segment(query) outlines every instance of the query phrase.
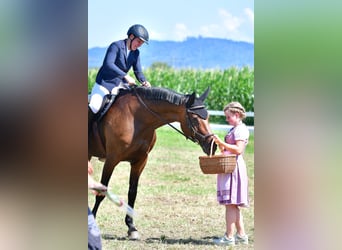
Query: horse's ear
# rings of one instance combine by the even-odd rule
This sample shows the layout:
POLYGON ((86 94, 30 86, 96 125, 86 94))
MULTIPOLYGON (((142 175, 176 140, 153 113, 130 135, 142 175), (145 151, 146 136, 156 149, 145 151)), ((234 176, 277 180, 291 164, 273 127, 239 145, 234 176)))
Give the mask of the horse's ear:
POLYGON ((186 104, 187 107, 191 107, 195 101, 196 97, 196 93, 194 91, 190 96, 189 94, 189 98, 186 104))
POLYGON ((207 97, 210 91, 210 87, 208 87, 206 91, 199 97, 199 101, 200 99, 203 103, 204 101, 207 97))

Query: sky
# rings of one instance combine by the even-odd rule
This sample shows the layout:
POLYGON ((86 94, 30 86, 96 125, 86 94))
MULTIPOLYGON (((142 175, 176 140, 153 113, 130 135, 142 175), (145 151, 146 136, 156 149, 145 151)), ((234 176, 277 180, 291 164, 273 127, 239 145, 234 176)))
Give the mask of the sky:
POLYGON ((149 32, 150 40, 167 41, 182 41, 189 37, 201 37, 222 38, 237 41, 243 41, 254 43, 254 0, 158 0, 131 0, 127 1, 109 0, 88 0, 88 48, 99 47, 107 47, 112 42, 126 38, 126 34, 129 27, 134 24, 142 24, 149 32))

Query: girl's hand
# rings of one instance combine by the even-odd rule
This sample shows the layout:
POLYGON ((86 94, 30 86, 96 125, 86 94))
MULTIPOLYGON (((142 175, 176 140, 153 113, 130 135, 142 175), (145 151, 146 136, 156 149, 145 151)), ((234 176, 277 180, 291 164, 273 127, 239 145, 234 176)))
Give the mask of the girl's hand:
POLYGON ((225 149, 223 142, 218 136, 214 135, 213 137, 214 141, 217 145, 221 152, 223 152, 225 149))
POLYGON ((216 135, 214 135, 213 138, 215 143, 216 143, 219 147, 222 142, 220 138, 216 135))

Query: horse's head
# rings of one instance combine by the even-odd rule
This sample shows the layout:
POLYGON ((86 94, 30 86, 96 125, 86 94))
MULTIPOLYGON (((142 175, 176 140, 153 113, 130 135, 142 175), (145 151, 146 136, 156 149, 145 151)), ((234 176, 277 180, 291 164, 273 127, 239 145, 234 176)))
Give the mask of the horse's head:
MULTIPOLYGON (((182 130, 188 137, 194 141, 199 143, 203 151, 209 156, 210 152, 211 143, 213 139, 213 135, 210 128, 209 123, 209 116, 208 112, 205 107, 204 102, 210 90, 208 86, 208 88, 200 97, 196 97, 195 92, 187 96, 188 98, 186 104, 186 124, 181 123, 182 130)), ((214 154, 216 150, 216 145, 214 142, 213 150, 212 154, 214 154)))

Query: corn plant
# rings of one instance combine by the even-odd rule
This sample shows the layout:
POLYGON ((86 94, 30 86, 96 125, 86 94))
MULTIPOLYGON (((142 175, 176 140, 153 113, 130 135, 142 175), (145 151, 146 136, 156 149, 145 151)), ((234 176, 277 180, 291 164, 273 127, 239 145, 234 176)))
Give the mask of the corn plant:
MULTIPOLYGON (((239 68, 233 67, 223 70, 213 69, 207 70, 185 69, 176 69, 160 64, 160 66, 156 65, 152 67, 145 69, 144 73, 149 82, 154 86, 168 88, 180 93, 189 94, 194 91, 198 94, 203 93, 208 86, 212 89, 206 101, 207 108, 211 110, 222 110, 226 104, 232 101, 238 101, 245 107, 246 111, 254 111, 254 70, 248 67, 239 68)), ((95 80, 98 69, 88 69, 88 91, 89 93, 95 81, 95 80)), ((224 123, 224 117, 216 119, 224 123)), ((132 70, 128 73, 133 76, 132 70)))

